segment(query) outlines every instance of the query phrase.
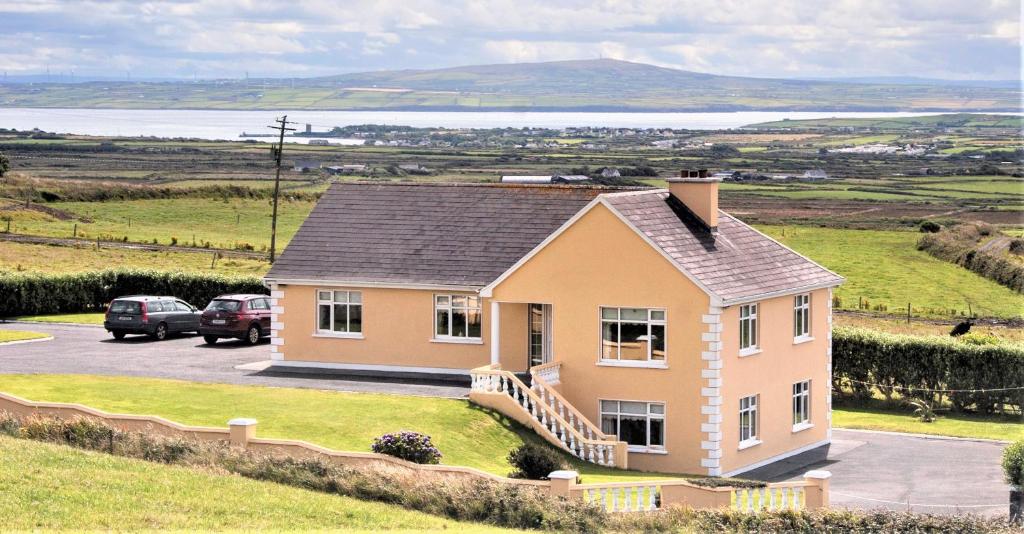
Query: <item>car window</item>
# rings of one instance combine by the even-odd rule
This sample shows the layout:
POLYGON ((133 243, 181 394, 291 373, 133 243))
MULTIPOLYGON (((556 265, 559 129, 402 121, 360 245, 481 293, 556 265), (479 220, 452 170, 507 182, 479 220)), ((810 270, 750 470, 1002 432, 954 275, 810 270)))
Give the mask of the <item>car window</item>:
POLYGON ((272 309, 271 304, 269 299, 263 298, 265 299, 262 299, 264 303, 265 309, 270 310, 272 309))
POLYGON ((114 300, 110 305, 109 312, 117 314, 137 314, 141 313, 141 306, 139 302, 134 301, 114 300))
POLYGON ((264 310, 268 309, 268 308, 264 299, 258 298, 259 299, 254 299, 249 302, 249 308, 255 310, 264 310))
POLYGON ((187 312, 191 312, 192 310, 190 306, 188 304, 181 301, 175 301, 175 305, 178 311, 187 312))
POLYGON ((159 301, 148 301, 147 304, 147 313, 157 313, 163 311, 163 304, 159 301))
POLYGON ((233 312, 239 310, 242 303, 241 301, 233 300, 215 299, 209 303, 205 310, 218 311, 229 311, 233 312))

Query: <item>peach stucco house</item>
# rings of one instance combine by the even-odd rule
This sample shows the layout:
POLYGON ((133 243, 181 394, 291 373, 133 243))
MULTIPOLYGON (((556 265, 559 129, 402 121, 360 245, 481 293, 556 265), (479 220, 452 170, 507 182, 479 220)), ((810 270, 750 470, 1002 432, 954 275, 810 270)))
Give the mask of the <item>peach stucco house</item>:
POLYGON ((409 374, 471 380, 471 399, 531 426, 547 440, 584 459, 617 467, 668 472, 733 475, 827 444, 830 439, 830 372, 831 292, 843 279, 718 209, 718 182, 701 171, 670 180, 668 190, 587 187, 455 184, 333 184, 265 278, 275 302, 271 349, 276 366, 341 370, 346 373, 409 374))

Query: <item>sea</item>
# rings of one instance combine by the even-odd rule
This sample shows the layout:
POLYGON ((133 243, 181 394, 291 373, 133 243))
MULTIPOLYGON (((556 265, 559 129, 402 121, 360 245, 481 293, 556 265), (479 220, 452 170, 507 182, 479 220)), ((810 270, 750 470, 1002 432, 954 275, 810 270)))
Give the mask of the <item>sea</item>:
MULTIPOLYGON (((829 118, 884 118, 932 115, 937 113, 909 112, 801 112, 767 111, 669 113, 567 112, 456 112, 268 110, 264 111, 20 108, 0 108, 0 128, 27 130, 37 128, 46 132, 104 136, 187 138, 210 140, 240 140, 273 141, 271 126, 276 118, 286 115, 292 126, 304 131, 308 125, 313 132, 326 131, 335 126, 370 124, 402 125, 417 127, 473 128, 529 127, 548 128, 582 127, 663 128, 705 130, 733 129, 752 124, 772 121, 829 118)), ((328 138, 332 144, 361 144, 363 140, 328 138)), ((307 143, 318 136, 288 138, 289 142, 307 143)))

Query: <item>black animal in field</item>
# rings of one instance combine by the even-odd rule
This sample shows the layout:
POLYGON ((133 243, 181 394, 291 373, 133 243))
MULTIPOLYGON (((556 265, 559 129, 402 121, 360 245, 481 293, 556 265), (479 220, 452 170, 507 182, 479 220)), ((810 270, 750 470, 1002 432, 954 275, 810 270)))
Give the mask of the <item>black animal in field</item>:
POLYGON ((973 325, 974 323, 969 319, 963 321, 959 323, 951 330, 949 335, 953 337, 958 337, 968 333, 973 325))

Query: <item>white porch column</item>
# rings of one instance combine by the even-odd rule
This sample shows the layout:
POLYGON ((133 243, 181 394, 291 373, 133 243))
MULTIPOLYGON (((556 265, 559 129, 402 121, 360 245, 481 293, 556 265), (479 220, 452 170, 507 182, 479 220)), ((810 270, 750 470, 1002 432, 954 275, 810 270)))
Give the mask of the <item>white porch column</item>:
POLYGON ((490 347, 491 365, 500 364, 500 303, 492 299, 490 309, 490 347))

